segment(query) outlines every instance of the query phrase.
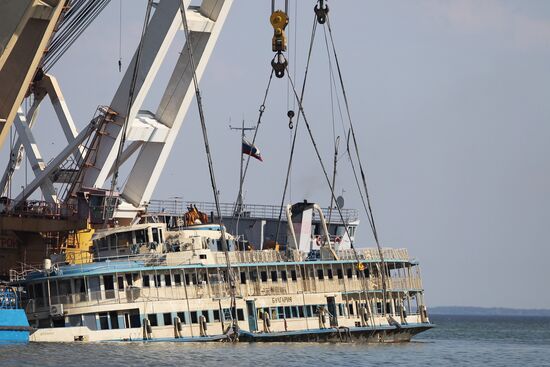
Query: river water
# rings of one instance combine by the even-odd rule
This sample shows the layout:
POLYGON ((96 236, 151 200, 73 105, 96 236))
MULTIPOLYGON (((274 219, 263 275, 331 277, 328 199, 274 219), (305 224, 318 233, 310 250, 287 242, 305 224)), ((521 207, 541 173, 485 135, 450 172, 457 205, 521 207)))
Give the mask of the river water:
POLYGON ((117 366, 231 366, 253 366, 257 367, 280 366, 378 366, 385 362, 395 366, 543 366, 550 366, 550 317, 511 317, 447 316, 435 315, 431 318, 437 327, 415 337, 413 342, 397 344, 316 344, 308 343, 238 344, 234 345, 222 343, 205 344, 193 343, 108 343, 0 345, 0 366, 33 366, 78 367, 92 366, 96 367, 117 366))

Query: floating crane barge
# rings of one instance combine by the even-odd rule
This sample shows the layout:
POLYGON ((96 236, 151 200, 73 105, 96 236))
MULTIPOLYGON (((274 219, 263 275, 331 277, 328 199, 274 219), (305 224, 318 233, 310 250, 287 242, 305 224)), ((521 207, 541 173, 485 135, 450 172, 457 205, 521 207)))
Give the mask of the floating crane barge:
MULTIPOLYGON (((334 195, 336 157, 333 180, 329 180, 294 83, 288 72, 286 27, 289 23, 288 0, 280 11, 272 0, 270 23, 273 28, 271 74, 255 132, 246 154, 260 156, 254 144, 273 76, 288 77, 300 110, 286 113, 295 138, 300 116, 306 125, 331 192, 331 208, 323 210, 316 204, 304 202, 280 206, 249 206, 243 202, 242 185, 248 164, 242 170, 237 204, 220 205, 212 166, 199 83, 231 7, 233 0, 204 0, 197 6, 186 0, 148 0, 140 42, 109 105, 99 106, 89 122, 79 132, 51 68, 108 4, 110 0, 9 0, 0 2, 0 147, 12 129, 18 136, 10 141, 10 158, 0 183, 0 276, 10 280, 12 287, 0 293, 0 338, 46 342, 119 341, 145 341, 212 342, 333 341, 400 342, 432 327, 428 316, 418 262, 409 257, 407 250, 380 247, 351 119, 348 144, 353 141, 364 186, 356 179, 376 244, 376 249, 355 248, 355 231, 359 223, 357 212, 344 210, 334 195), (197 100, 215 203, 211 205, 190 205, 187 212, 166 213, 164 206, 151 198, 193 97, 197 100), (49 97, 67 145, 46 164, 33 133, 40 107, 49 97), (159 102, 152 112, 142 106, 178 32, 184 31, 186 40, 159 102), (13 179, 25 158, 29 162, 35 177, 14 194, 13 179), (4 318, 15 312, 19 315, 17 325, 2 325, 4 318), (126 180, 118 182, 119 169, 132 161, 126 180), (30 327, 20 317, 25 311, 30 327)), ((314 26, 326 26, 333 42, 326 1, 316 1, 314 26)), ((335 48, 334 56, 344 91, 335 48)))

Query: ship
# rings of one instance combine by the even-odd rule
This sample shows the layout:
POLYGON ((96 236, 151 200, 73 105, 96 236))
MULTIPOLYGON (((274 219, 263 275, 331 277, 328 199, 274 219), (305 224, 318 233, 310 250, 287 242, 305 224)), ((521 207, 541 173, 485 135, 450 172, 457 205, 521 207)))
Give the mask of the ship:
POLYGON ((29 335, 32 329, 30 327, 25 312, 20 303, 20 295, 17 289, 5 284, 0 284, 0 344, 7 343, 24 343, 29 341, 29 335))
MULTIPOLYGON (((10 158, 0 183, 0 244, 6 256, 0 260, 0 270, 18 296, 16 311, 25 314, 30 325, 7 325, 28 332, 32 342, 279 342, 403 342, 434 326, 428 316, 418 261, 409 256, 407 249, 382 247, 378 238, 353 124, 348 110, 348 152, 362 201, 377 246, 360 249, 354 237, 360 221, 357 211, 344 209, 342 200, 335 195, 336 153, 332 181, 326 171, 302 103, 308 67, 300 97, 288 68, 286 27, 289 23, 288 0, 280 7, 272 0, 269 20, 273 30, 269 79, 252 139, 246 140, 242 124, 242 155, 249 156, 245 167, 241 158, 240 192, 235 203, 221 204, 215 179, 199 83, 231 7, 233 0, 203 0, 199 4, 178 0, 148 0, 140 40, 110 104, 99 106, 90 122, 78 131, 52 68, 108 4, 110 0, 13 0, 0 3, 0 86, 10 85, 0 89, 0 147, 14 126, 18 138, 10 140, 10 158), (331 193, 329 209, 309 201, 286 203, 284 195, 281 205, 250 205, 243 200, 243 186, 250 157, 261 159, 256 139, 273 77, 288 78, 298 110, 286 112, 295 142, 299 123, 305 124, 331 193), (174 202, 174 207, 151 198, 192 100, 197 102, 214 203, 174 202), (68 144, 47 162, 42 156, 33 131, 41 105, 49 97, 68 144), (155 111, 145 110, 143 104, 178 32, 184 32, 185 42, 155 111), (35 177, 13 196, 13 178, 25 158, 29 161, 35 177), (123 181, 118 175, 125 166, 127 175, 123 181)), ((334 45, 327 1, 317 0, 314 7, 314 27, 324 27, 332 42, 331 54, 336 64, 346 108, 348 103, 334 45)))
MULTIPOLYGON (((223 251, 220 225, 209 221, 206 213, 198 212, 205 222, 170 229, 165 222, 137 224, 98 232, 94 235, 92 250, 94 262, 75 265, 47 259, 42 269, 28 269, 15 284, 25 290, 25 309, 33 330, 31 341, 43 342, 156 341, 190 342, 237 341, 244 342, 310 342, 317 341, 340 342, 405 342, 415 335, 432 327, 427 312, 418 262, 410 257, 406 249, 383 248, 382 257, 376 248, 353 250, 335 235, 330 234, 322 209, 316 204, 302 202, 287 206, 290 220, 286 224, 288 241, 282 249, 252 249, 225 231, 229 251, 223 251)), ((165 218, 185 218, 187 214, 196 212, 196 205, 185 214, 165 213, 165 218)), ((256 218, 252 209, 248 220, 266 220, 265 216, 256 218)))

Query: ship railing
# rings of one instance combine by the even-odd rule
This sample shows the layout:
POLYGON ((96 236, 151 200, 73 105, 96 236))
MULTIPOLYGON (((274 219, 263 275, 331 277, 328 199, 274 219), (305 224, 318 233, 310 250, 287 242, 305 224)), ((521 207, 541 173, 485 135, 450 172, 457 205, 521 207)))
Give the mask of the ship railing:
POLYGON ((421 278, 417 277, 392 277, 387 279, 388 284, 387 285, 388 289, 396 290, 417 289, 422 289, 422 283, 421 278))
MULTIPOLYGON (((283 262, 287 260, 283 253, 278 251, 272 250, 260 250, 256 251, 233 251, 228 253, 231 264, 254 263, 264 263, 283 262)), ((215 264, 226 264, 226 258, 224 252, 215 252, 214 254, 215 264)))
MULTIPOLYGON (((409 261, 409 257, 407 249, 403 248, 382 248, 382 254, 385 261, 394 260, 409 261)), ((366 248, 364 249, 357 249, 357 257, 361 260, 380 260, 380 255, 377 248, 366 248)), ((340 260, 356 260, 355 254, 353 250, 350 249, 346 250, 342 250, 336 252, 340 260)))
POLYGON ((4 203, 2 203, 0 210, 2 211, 0 214, 4 214, 27 217, 37 217, 53 219, 64 219, 76 216, 77 212, 77 208, 76 205, 64 203, 54 203, 36 200, 28 200, 16 206, 12 204, 16 203, 14 200, 6 199, 4 203))
MULTIPOLYGON (((216 213, 216 207, 215 203, 207 202, 202 202, 184 201, 179 199, 167 200, 151 200, 147 206, 147 213, 154 214, 163 214, 181 216, 185 214, 190 206, 196 206, 198 210, 207 214, 216 213)), ((221 213, 223 217, 235 217, 239 215, 244 218, 278 219, 280 212, 280 206, 276 205, 250 204, 243 204, 237 208, 234 203, 220 203, 221 213)), ((355 209, 341 209, 345 224, 359 220, 359 212, 355 209)), ((342 223, 341 219, 338 213, 333 208, 331 218, 331 223, 342 223)), ((323 208, 323 213, 327 221, 330 212, 330 208, 323 208)))

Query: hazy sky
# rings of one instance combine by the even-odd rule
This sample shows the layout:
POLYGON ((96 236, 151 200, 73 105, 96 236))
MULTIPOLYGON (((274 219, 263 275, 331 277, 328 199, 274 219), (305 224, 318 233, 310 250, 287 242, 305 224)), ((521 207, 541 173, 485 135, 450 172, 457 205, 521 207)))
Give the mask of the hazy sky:
MULTIPOLYGON (((361 150, 366 165, 376 223, 383 246, 408 248, 411 255, 421 261, 428 305, 463 305, 550 308, 550 246, 550 158, 550 2, 518 0, 395 1, 329 0, 333 29, 361 150)), ((235 200, 238 184, 240 137, 228 129, 229 121, 236 126, 244 116, 248 123, 254 123, 270 70, 272 28, 269 23, 270 1, 235 0, 201 85, 217 177, 223 203, 235 200)), ((119 0, 114 1, 51 72, 57 76, 79 128, 90 120, 98 104, 109 104, 122 75, 118 71, 119 0)), ((257 141, 265 162, 252 162, 246 185, 245 202, 263 204, 280 203, 289 149, 287 81, 275 79, 257 141)), ((205 156, 196 109, 193 103, 154 195, 157 199, 182 196, 187 200, 212 201, 205 156)), ((323 30, 319 27, 304 106, 327 165, 331 166, 333 142, 329 76, 323 30)), ((291 188, 293 202, 308 199, 328 206, 329 194, 305 131, 300 131, 291 188)), ((290 49, 291 66, 301 84, 315 1, 300 0, 295 14, 296 0, 291 0, 290 49)), ((146 1, 123 0, 123 65, 127 64, 138 40, 146 1)), ((58 128, 50 105, 44 102, 35 132, 48 161, 64 144, 63 136, 50 133, 58 128)), ((341 157, 336 191, 346 197, 346 207, 361 208, 347 157, 341 157)), ((165 82, 184 43, 179 35, 144 107, 154 111, 165 82)), ((357 240, 360 247, 374 245, 363 211, 357 240)), ((336 135, 343 135, 341 119, 335 118, 336 135)), ((0 162, 4 167, 8 154, 5 146, 0 153, 0 162)), ((15 182, 25 181, 23 168, 15 182)), ((33 177, 29 167, 28 181, 33 177)))

